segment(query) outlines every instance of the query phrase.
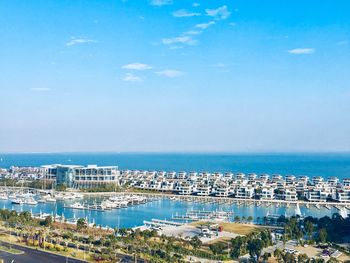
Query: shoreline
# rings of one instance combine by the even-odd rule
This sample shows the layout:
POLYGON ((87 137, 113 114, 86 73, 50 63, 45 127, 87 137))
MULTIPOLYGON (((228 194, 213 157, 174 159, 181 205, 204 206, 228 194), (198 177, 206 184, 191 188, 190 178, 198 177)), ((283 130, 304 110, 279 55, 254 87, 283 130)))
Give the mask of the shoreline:
POLYGON ((185 199, 184 201, 192 200, 190 201, 201 200, 207 201, 211 200, 229 202, 235 203, 244 202, 263 203, 286 204, 310 204, 317 205, 315 204, 323 205, 345 206, 344 207, 350 206, 350 202, 346 202, 340 203, 340 202, 306 201, 300 200, 294 201, 278 200, 274 200, 260 199, 262 200, 254 199, 249 199, 230 197, 205 196, 189 195, 184 195, 165 193, 154 193, 140 192, 136 192, 130 191, 132 192, 101 192, 93 193, 79 192, 85 196, 100 196, 123 195, 146 195, 152 197, 166 197, 170 198, 174 197, 177 199, 185 199))
MULTIPOLYGON (((87 192, 81 191, 74 189, 70 189, 66 191, 58 191, 54 190, 54 192, 58 193, 73 192, 78 192, 85 197, 107 196, 120 195, 142 195, 150 197, 155 197, 174 198, 174 201, 204 201, 208 202, 213 200, 216 201, 222 201, 230 203, 252 203, 256 204, 262 203, 294 205, 298 204, 305 205, 326 205, 339 206, 347 208, 349 206, 350 210, 350 202, 322 201, 291 200, 261 199, 240 198, 232 197, 222 197, 214 196, 182 195, 173 193, 159 192, 123 191, 125 192, 87 192)), ((23 189, 35 191, 40 192, 49 192, 53 190, 44 190, 35 188, 26 187, 22 187, 0 186, 0 191, 4 188, 18 190, 23 189)))

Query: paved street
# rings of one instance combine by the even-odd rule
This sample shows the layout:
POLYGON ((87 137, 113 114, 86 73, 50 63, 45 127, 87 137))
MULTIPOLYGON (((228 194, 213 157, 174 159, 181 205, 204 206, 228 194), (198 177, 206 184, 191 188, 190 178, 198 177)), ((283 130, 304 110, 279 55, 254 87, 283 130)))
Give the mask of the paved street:
POLYGON ((6 252, 0 251, 0 258, 4 260, 4 263, 36 263, 40 262, 42 263, 46 262, 55 263, 83 263, 84 261, 68 258, 58 255, 41 251, 40 250, 30 249, 28 248, 15 245, 13 245, 10 247, 18 249, 25 252, 25 253, 18 255, 11 254, 6 252))
MULTIPOLYGON (((62 256, 37 250, 16 245, 11 245, 11 247, 26 252, 20 255, 16 255, 6 252, 0 251, 0 259, 4 259, 4 263, 85 263, 85 261, 69 258, 62 256)), ((132 256, 125 255, 121 254, 118 254, 121 263, 130 263, 135 262, 132 256)), ((144 261, 138 258, 137 263, 143 263, 144 261)), ((6 244, 6 246, 10 245, 6 243, 6 242, 2 242, 2 244, 6 244)))

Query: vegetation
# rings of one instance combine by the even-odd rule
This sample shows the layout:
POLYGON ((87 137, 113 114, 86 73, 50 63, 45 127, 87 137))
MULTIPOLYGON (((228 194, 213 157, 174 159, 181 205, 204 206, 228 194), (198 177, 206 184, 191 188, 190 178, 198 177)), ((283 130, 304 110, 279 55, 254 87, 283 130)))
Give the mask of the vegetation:
MULTIPOLYGON (((188 255, 220 261, 231 259, 237 259, 243 255, 249 254, 252 262, 266 262, 272 255, 268 253, 262 254, 263 249, 272 245, 272 236, 269 229, 259 228, 243 224, 230 224, 235 226, 250 227, 250 231, 241 236, 230 239, 220 239, 210 244, 202 244, 200 238, 196 236, 189 239, 184 239, 171 236, 160 235, 154 230, 147 230, 143 231, 128 229, 105 230, 99 227, 93 228, 89 227, 85 219, 80 218, 75 226, 54 221, 53 217, 49 216, 43 220, 34 219, 29 212, 19 212, 0 209, 0 219, 8 231, 15 234, 19 239, 27 245, 62 253, 70 253, 70 248, 79 249, 90 254, 94 260, 102 260, 106 262, 114 262, 121 252, 152 262, 162 263, 169 262, 183 262, 188 255)), ((309 242, 325 243, 330 242, 339 242, 350 233, 350 218, 344 219, 336 214, 331 217, 324 217, 319 219, 310 217, 303 219, 296 217, 287 218, 281 217, 275 222, 284 228, 282 240, 295 239, 302 243, 305 238, 309 242)), ((279 262, 317 262, 310 260, 304 253, 297 256, 277 249, 274 253, 275 259, 279 262)), ((231 226, 223 222, 223 227, 226 231, 231 226)), ((250 221, 248 217, 243 220, 250 221)), ((332 263, 337 262, 332 259, 332 263)))
POLYGON ((239 258, 239 257, 248 253, 252 258, 253 260, 258 261, 260 258, 260 256, 262 249, 271 245, 272 245, 272 238, 269 230, 262 230, 257 232, 253 232, 245 236, 238 236, 235 238, 231 240, 231 257, 235 259, 239 258))
POLYGON ((282 216, 277 220, 277 224, 284 227, 285 239, 294 239, 299 240, 305 237, 307 238, 309 243, 312 244, 316 242, 321 243, 331 242, 340 243, 344 242, 349 240, 350 236, 350 216, 345 219, 336 213, 331 216, 333 217, 325 216, 321 218, 316 218, 309 216, 303 219, 296 217, 286 218, 282 216))

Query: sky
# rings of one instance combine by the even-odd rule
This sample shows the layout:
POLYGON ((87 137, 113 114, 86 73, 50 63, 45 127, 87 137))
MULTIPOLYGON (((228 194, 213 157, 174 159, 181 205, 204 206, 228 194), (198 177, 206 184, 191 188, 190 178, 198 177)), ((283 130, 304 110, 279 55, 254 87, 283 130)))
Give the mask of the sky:
POLYGON ((215 1, 179 0, 55 0, 2 0, 0 7, 0 152, 78 152, 83 151, 144 152, 350 152, 350 2, 346 0, 296 0, 292 1, 260 0, 215 1))

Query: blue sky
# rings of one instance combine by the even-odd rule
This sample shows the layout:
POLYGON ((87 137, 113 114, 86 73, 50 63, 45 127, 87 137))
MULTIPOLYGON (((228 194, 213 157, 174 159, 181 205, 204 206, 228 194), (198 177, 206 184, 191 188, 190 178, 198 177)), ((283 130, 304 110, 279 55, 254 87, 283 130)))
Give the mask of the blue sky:
POLYGON ((0 2, 0 121, 0 152, 102 151, 251 152, 310 151, 350 151, 350 28, 350 1, 257 1, 119 0, 108 1, 36 0, 30 1, 6 0, 0 2))

